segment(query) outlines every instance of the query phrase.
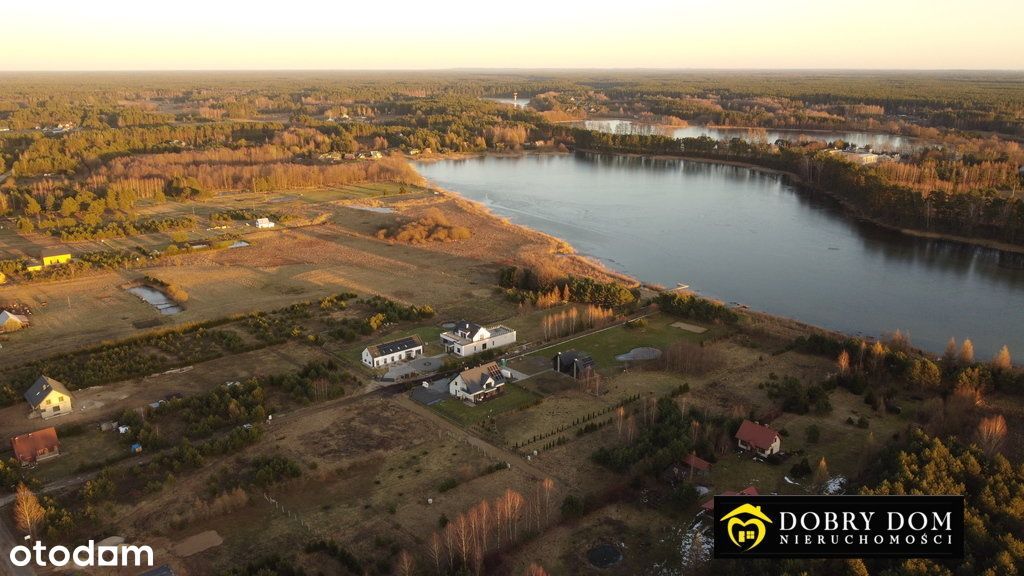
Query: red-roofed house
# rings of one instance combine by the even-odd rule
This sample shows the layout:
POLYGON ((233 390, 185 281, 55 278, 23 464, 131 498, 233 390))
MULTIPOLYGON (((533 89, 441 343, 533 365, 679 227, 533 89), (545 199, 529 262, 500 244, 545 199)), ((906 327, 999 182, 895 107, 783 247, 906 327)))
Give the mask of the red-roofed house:
POLYGON ((15 456, 23 465, 27 465, 39 462, 58 456, 60 452, 60 445, 55 428, 51 427, 12 438, 11 443, 15 456))
POLYGON ((711 468, 711 464, 697 456, 694 452, 686 456, 683 460, 683 465, 689 469, 691 476, 695 474, 706 475, 711 468))
MULTIPOLYGON (((760 494, 754 486, 750 486, 738 492, 726 491, 719 495, 724 496, 732 496, 736 495, 747 496, 756 496, 760 494)), ((701 507, 704 511, 713 512, 714 508, 714 496, 701 505, 701 507)))
POLYGON ((762 456, 766 457, 779 452, 781 448, 781 436, 773 429, 767 426, 748 420, 744 420, 741 425, 735 436, 739 447, 744 450, 752 450, 762 456))

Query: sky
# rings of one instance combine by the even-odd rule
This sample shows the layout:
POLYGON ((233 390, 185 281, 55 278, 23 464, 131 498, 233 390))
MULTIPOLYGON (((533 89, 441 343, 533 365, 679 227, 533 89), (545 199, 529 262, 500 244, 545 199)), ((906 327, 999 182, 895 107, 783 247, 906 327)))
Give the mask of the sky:
POLYGON ((0 10, 0 71, 52 70, 401 69, 496 68, 635 68, 1024 69, 1024 0, 730 0, 620 1, 452 0, 386 1, 304 0, 300 2, 215 0, 55 0, 10 2, 0 10))

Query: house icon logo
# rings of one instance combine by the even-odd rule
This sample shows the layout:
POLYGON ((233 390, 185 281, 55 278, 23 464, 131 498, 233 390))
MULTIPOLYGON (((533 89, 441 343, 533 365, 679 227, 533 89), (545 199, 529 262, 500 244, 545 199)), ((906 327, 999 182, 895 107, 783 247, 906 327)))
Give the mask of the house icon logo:
POLYGON ((735 546, 745 552, 753 549, 763 541, 767 531, 765 523, 772 524, 771 519, 761 511, 761 507, 746 503, 737 507, 721 518, 719 522, 727 522, 726 529, 729 538, 735 546))

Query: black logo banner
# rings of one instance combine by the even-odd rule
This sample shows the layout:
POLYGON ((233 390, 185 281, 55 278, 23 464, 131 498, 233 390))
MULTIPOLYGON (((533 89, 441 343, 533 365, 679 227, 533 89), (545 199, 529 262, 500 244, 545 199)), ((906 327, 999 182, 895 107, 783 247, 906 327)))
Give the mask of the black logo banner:
POLYGON ((964 498, 960 496, 734 496, 714 497, 714 557, 719 558, 852 558, 875 557, 904 558, 962 558, 964 553, 964 498))

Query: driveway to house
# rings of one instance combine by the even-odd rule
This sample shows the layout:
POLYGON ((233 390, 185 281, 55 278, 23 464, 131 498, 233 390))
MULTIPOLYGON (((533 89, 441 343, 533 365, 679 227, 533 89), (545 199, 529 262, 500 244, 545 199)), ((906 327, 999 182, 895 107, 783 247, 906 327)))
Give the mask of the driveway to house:
POLYGON ((5 522, 0 521, 0 556, 0 574, 7 576, 35 576, 35 572, 31 565, 24 567, 18 567, 10 562, 10 551, 20 543, 8 528, 5 522))
POLYGON ((424 376, 428 376, 437 372, 443 368, 446 354, 442 354, 434 356, 420 356, 411 360, 390 366, 388 370, 384 376, 385 380, 397 382, 414 373, 424 376))

